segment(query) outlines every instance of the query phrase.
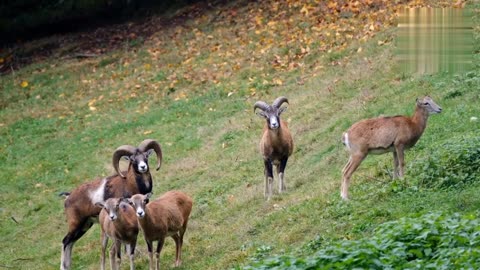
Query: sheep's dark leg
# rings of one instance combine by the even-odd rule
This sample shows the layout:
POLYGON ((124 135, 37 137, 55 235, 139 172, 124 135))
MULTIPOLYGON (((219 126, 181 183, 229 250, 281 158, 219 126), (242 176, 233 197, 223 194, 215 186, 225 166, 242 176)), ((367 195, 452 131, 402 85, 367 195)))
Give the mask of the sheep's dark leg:
POLYGON ((366 154, 361 153, 363 152, 357 152, 359 153, 351 154, 349 159, 342 172, 343 172, 342 182, 341 189, 341 195, 342 199, 347 200, 348 200, 348 190, 350 179, 352 175, 361 163, 366 156, 366 154))
MULTIPOLYGON (((109 256, 111 269, 118 269, 118 263, 115 258, 118 253, 117 248, 117 243, 116 245, 117 240, 113 239, 113 241, 112 245, 110 249, 109 256)), ((119 246, 118 248, 120 248, 119 246)))
POLYGON ((158 241, 158 243, 156 251, 156 270, 160 270, 160 254, 164 244, 165 239, 163 238, 158 241))
POLYGON ((120 269, 121 261, 121 251, 122 245, 120 240, 116 240, 116 238, 114 242, 115 250, 114 255, 116 255, 115 268, 113 269, 120 269))
POLYGON ((398 165, 399 169, 398 176, 401 178, 403 178, 404 172, 404 168, 405 164, 404 159, 404 146, 402 145, 395 145, 395 150, 397 154, 398 160, 398 165))
POLYGON ((280 161, 280 164, 276 167, 278 168, 279 182, 279 193, 286 191, 286 188, 284 176, 284 172, 287 164, 288 158, 288 156, 280 161))
POLYGON ((175 267, 177 267, 181 265, 181 250, 183 242, 182 240, 182 236, 179 235, 181 234, 175 234, 171 236, 174 240, 176 245, 176 252, 175 267))
POLYGON ((102 247, 101 262, 101 270, 105 270, 105 253, 108 242, 108 238, 105 232, 102 231, 101 236, 102 247))
MULTIPOLYGON (((181 258, 183 243, 183 238, 186 231, 187 226, 187 222, 185 222, 178 234, 178 238, 177 253, 178 257, 177 255, 178 265, 176 266, 180 266, 181 264, 181 258)), ((174 238, 176 242, 177 244, 177 240, 174 238)), ((177 260, 176 263, 177 265, 177 260)))
POLYGON ((347 163, 342 170, 342 174, 343 176, 350 165, 352 157, 351 159, 351 155, 350 155, 347 163))
POLYGON ((399 163, 397 153, 395 149, 393 152, 394 164, 394 168, 393 179, 394 179, 398 178, 399 174, 399 163))
POLYGON ((71 261, 71 255, 74 243, 86 233, 94 223, 88 218, 85 218, 79 222, 70 223, 69 229, 69 233, 63 238, 63 242, 61 258, 61 264, 60 269, 65 270, 70 269, 71 261))
POLYGON ((273 166, 271 161, 269 160, 264 160, 265 170, 265 190, 264 195, 267 200, 269 200, 272 195, 273 175, 273 166))
POLYGON ((153 270, 154 269, 153 262, 153 248, 152 243, 153 245, 152 241, 150 241, 146 240, 148 253, 149 253, 149 270, 153 270))
POLYGON ((130 270, 134 270, 135 269, 134 264, 134 254, 136 246, 136 241, 135 241, 131 243, 126 245, 127 251, 128 256, 129 254, 130 266, 130 270))

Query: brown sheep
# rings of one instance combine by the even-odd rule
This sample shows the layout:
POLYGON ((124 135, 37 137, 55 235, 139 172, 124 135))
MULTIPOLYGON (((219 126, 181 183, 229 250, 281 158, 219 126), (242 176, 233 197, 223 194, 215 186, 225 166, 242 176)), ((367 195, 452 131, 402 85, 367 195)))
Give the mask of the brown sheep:
POLYGON ((425 130, 429 115, 435 113, 440 113, 442 110, 430 97, 426 96, 420 99, 417 99, 415 112, 412 117, 404 116, 382 117, 362 120, 352 125, 347 131, 342 134, 342 142, 347 148, 350 154, 349 159, 342 172, 343 176, 341 191, 341 197, 346 200, 348 199, 348 187, 351 176, 368 154, 381 154, 389 152, 393 152, 394 162, 394 178, 403 177, 404 169, 404 151, 414 146, 425 130))
POLYGON ((169 191, 157 199, 150 202, 149 200, 151 193, 145 195, 137 194, 131 197, 129 201, 135 208, 139 223, 144 235, 147 245, 149 256, 149 269, 153 270, 153 241, 158 241, 156 252, 156 265, 155 269, 159 270, 160 253, 163 247, 164 243, 166 237, 170 236, 174 239, 176 246, 176 255, 175 266, 181 265, 181 251, 183 243, 183 237, 186 230, 193 203, 192 199, 184 193, 179 191, 169 191))
POLYGON ((130 259, 130 270, 134 270, 134 255, 139 227, 134 208, 129 203, 125 198, 110 198, 104 203, 96 203, 96 205, 102 208, 99 217, 99 221, 102 231, 101 236, 102 242, 101 265, 101 270, 105 270, 105 251, 108 243, 108 239, 112 237, 113 243, 110 252, 110 265, 112 270, 119 269, 121 256, 121 244, 124 243, 126 245, 128 254, 130 259), (115 255, 117 254, 118 264, 115 259, 115 255))

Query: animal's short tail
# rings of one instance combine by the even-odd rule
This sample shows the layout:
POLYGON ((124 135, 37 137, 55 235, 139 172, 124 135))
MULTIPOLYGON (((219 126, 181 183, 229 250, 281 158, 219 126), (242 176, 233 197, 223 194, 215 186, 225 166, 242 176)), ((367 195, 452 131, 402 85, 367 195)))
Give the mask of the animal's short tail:
POLYGON ((59 196, 62 196, 66 198, 67 197, 72 193, 68 192, 61 192, 60 191, 59 196))
POLYGON ((350 148, 350 146, 348 137, 348 133, 346 132, 345 131, 342 135, 342 142, 349 150, 350 148))

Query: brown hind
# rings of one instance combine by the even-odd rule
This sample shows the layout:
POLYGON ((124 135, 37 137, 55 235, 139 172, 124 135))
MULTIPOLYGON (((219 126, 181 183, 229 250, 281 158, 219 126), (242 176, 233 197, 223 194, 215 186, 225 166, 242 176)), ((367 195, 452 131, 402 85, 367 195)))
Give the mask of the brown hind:
POLYGON ((382 117, 362 120, 352 125, 347 131, 342 134, 342 141, 347 148, 350 154, 349 160, 343 169, 342 174, 341 198, 348 200, 348 189, 351 176, 368 154, 382 154, 388 152, 393 152, 394 162, 394 178, 403 177, 404 169, 404 151, 414 146, 425 130, 429 115, 435 113, 440 113, 442 110, 428 95, 420 99, 417 99, 415 111, 412 117, 404 116, 382 117))

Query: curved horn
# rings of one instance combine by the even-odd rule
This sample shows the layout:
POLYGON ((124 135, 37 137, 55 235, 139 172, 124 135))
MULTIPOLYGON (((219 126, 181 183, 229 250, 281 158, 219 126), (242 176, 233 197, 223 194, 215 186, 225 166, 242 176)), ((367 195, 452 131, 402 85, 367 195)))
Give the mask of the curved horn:
POLYGON ((289 103, 287 98, 283 96, 281 96, 274 100, 274 103, 273 101, 272 106, 276 108, 280 108, 280 107, 284 102, 289 103))
POLYGON ((254 113, 257 108, 263 110, 261 111, 266 111, 271 106, 266 103, 267 102, 261 101, 257 101, 254 105, 254 113))
POLYGON ((159 170, 161 166, 162 160, 162 152, 160 144, 156 141, 152 139, 146 139, 140 143, 139 148, 142 152, 144 152, 150 149, 153 149, 155 152, 157 156, 157 166, 156 170, 159 170))
POLYGON ((115 151, 113 155, 113 159, 112 160, 113 166, 118 175, 119 175, 123 178, 127 177, 125 176, 120 172, 119 167, 119 162, 121 157, 129 155, 133 155, 136 151, 136 148, 130 145, 121 145, 123 146, 119 146, 115 151))

